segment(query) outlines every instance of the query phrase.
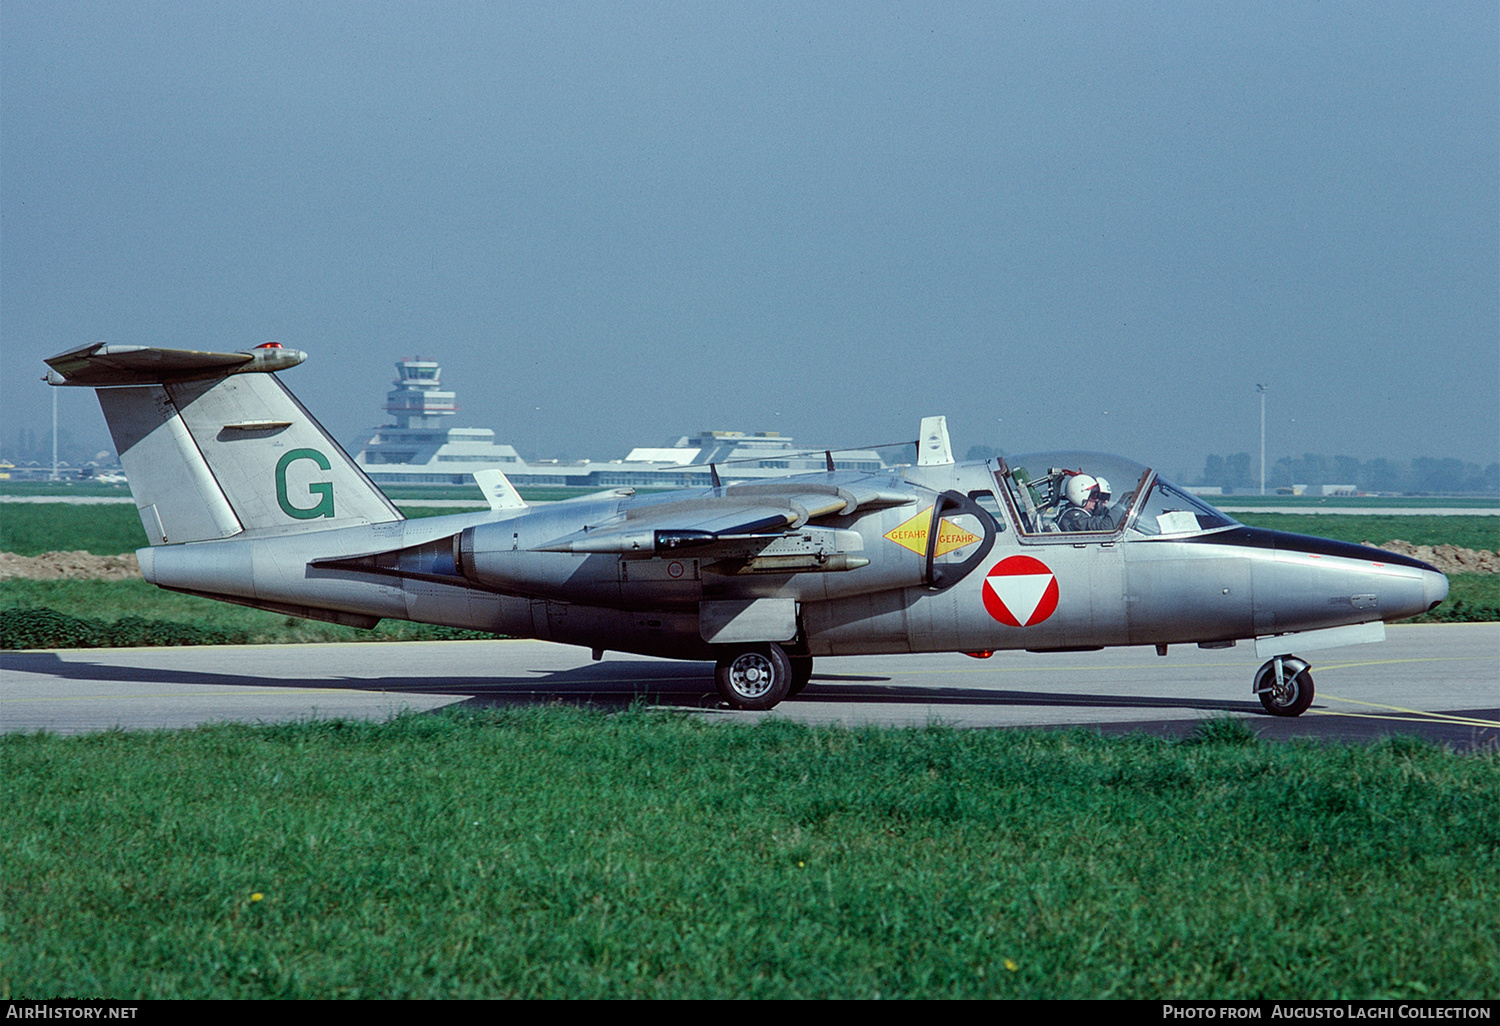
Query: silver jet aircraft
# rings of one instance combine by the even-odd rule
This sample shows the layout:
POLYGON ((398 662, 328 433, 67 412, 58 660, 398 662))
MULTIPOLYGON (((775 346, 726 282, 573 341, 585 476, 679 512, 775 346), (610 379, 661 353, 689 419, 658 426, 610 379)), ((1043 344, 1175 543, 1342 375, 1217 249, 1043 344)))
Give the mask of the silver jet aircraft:
POLYGON ((599 659, 606 650, 715 661, 717 692, 734 709, 765 710, 803 689, 819 656, 948 650, 984 658, 997 650, 1068 651, 1109 646, 1193 644, 1213 650, 1250 640, 1267 660, 1254 677, 1253 690, 1271 715, 1299 716, 1314 699, 1309 664, 1291 653, 1384 639, 1384 622, 1422 614, 1445 599, 1449 582, 1435 567, 1389 551, 1243 526, 1134 462, 1098 453, 1059 452, 955 463, 942 417, 923 420, 916 465, 874 473, 834 470, 773 480, 642 495, 627 488, 529 508, 497 470, 476 474, 492 508, 483 512, 406 520, 276 377, 306 354, 271 343, 244 352, 215 353, 98 343, 51 357, 49 383, 95 387, 151 545, 137 553, 144 578, 165 589, 367 628, 388 617, 586 646, 599 659))

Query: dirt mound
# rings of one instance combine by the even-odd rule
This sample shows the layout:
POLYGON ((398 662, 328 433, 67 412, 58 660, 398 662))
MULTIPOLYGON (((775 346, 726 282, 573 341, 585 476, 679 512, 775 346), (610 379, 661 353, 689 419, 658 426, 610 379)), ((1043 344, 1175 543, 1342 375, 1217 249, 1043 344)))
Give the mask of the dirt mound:
POLYGON ((141 574, 134 554, 99 556, 83 551, 51 552, 32 557, 21 556, 9 553, 0 553, 0 579, 15 577, 44 580, 73 579, 94 579, 115 580, 138 579, 141 574))
MULTIPOLYGON (((1400 540, 1379 543, 1376 547, 1426 562, 1446 574, 1467 574, 1500 573, 1500 552, 1468 549, 1447 545, 1432 546, 1416 545, 1400 540)), ((1367 541, 1365 545, 1375 544, 1367 541)))

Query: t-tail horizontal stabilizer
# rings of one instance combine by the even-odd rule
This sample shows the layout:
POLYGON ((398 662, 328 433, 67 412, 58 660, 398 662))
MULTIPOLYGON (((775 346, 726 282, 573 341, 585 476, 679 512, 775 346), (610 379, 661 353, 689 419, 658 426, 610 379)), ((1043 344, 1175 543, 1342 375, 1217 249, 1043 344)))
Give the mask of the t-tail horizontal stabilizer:
POLYGON ((325 430, 271 372, 300 364, 307 354, 272 343, 244 352, 224 353, 96 343, 49 358, 49 384, 95 387, 150 544, 156 545, 224 538, 245 532, 280 533, 401 520, 401 514, 325 430))
POLYGON ((99 342, 79 347, 45 360, 51 369, 46 378, 49 384, 99 387, 138 384, 149 384, 238 373, 287 369, 304 361, 307 354, 299 350, 285 348, 278 343, 267 343, 252 350, 229 353, 171 349, 99 342))

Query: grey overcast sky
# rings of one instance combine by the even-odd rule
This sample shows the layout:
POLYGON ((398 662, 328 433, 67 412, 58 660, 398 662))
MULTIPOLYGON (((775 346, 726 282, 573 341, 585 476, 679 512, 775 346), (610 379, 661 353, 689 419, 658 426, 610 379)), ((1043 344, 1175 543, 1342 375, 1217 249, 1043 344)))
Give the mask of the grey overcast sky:
MULTIPOLYGON (((849 445, 915 438, 920 415, 946 413, 956 449, 1103 448, 1177 472, 1201 470, 1204 454, 1257 450, 1260 381, 1270 385, 1268 453, 1500 460, 1500 16, 1495 2, 1283 2, 699 3, 73 2, 6 0, 0 7, 0 449, 28 426, 45 438, 51 406, 42 358, 92 340, 234 350, 274 339, 312 354, 283 378, 346 445, 376 424, 399 356, 438 358, 463 408, 454 426, 489 426, 522 449, 606 459, 701 428, 780 431, 812 444, 849 445)), ((108 440, 92 395, 68 388, 59 405, 73 433, 108 440)))

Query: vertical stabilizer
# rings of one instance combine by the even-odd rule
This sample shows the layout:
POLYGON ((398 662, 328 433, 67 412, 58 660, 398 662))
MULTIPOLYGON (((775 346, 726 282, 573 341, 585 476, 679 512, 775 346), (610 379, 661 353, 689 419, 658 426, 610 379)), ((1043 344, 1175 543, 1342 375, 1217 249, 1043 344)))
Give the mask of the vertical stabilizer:
POLYGON ((165 389, 159 385, 99 389, 97 394, 148 538, 151 545, 228 537, 245 529, 208 467, 165 389))
POLYGON ((52 357, 51 384, 95 386, 147 534, 153 545, 223 538, 243 532, 277 533, 401 520, 402 516, 327 432, 270 371, 300 362, 304 354, 285 349, 229 354, 97 345, 52 357))
POLYGON ((476 471, 472 475, 492 510, 498 512, 527 508, 527 504, 501 470, 492 468, 476 471))
POLYGON ((944 416, 923 417, 920 427, 919 438, 918 466, 931 466, 951 464, 955 462, 951 450, 951 446, 944 416))

